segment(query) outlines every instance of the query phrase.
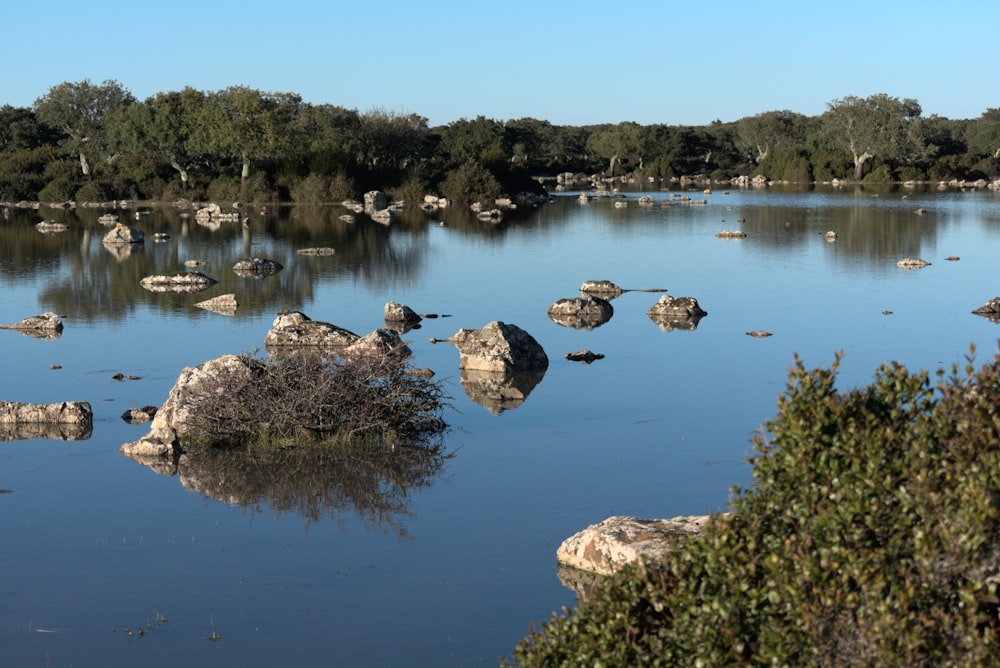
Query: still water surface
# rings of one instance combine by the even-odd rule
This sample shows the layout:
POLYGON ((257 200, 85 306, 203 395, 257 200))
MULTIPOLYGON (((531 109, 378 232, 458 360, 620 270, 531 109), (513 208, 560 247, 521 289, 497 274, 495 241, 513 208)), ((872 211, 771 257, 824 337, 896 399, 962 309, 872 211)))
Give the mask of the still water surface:
POLYGON ((146 232, 147 242, 122 258, 101 246, 100 210, 16 212, 0 224, 0 323, 51 310, 64 316, 65 332, 53 342, 0 330, 0 400, 35 402, 90 401, 95 413, 94 433, 87 440, 19 439, 0 442, 0 661, 3 666, 126 666, 314 664, 440 666, 495 665, 530 628, 575 598, 556 576, 555 550, 564 538, 613 514, 664 517, 725 509, 731 486, 750 483, 749 438, 770 415, 796 352, 811 366, 827 366, 842 349, 841 388, 866 383, 884 360, 930 369, 960 361, 974 342, 982 360, 996 352, 998 325, 969 312, 1000 293, 995 259, 1000 248, 1000 198, 997 194, 884 191, 786 192, 771 190, 711 194, 706 205, 661 205, 672 193, 654 192, 655 206, 641 207, 635 192, 621 209, 605 198, 581 206, 571 193, 495 228, 450 209, 433 218, 409 212, 388 228, 363 219, 351 225, 337 219, 343 210, 253 209, 249 231, 234 223, 210 230, 166 207, 133 224, 146 232), (146 433, 148 425, 127 425, 119 416, 130 407, 161 404, 182 368, 222 355, 259 349, 278 309, 291 308, 362 334, 381 326, 387 300, 443 315, 406 334, 417 365, 433 368, 453 398, 441 450, 421 458, 286 463, 280 480, 223 470, 183 476, 147 468, 118 454, 119 446, 146 433), (519 407, 476 402, 463 388, 454 346, 429 342, 494 320, 516 324, 533 335, 548 352, 550 367, 519 407), (708 314, 693 331, 665 331, 645 315, 659 295, 629 291, 613 301, 614 318, 590 332, 562 326, 547 318, 546 309, 590 279, 608 279, 628 289, 665 288, 674 296, 695 296, 708 314), (138 286, 143 276, 180 270, 192 258, 220 284, 196 295, 154 294, 138 286), (276 260, 286 268, 275 276, 258 280, 236 277, 232 263, 251 255, 276 260), (232 291, 241 305, 230 318, 194 307, 195 302, 232 291), (590 366, 564 361, 564 354, 586 348, 606 356, 590 366), (44 217, 69 223, 65 233, 45 236, 32 227, 44 217), (932 266, 908 272, 895 266, 902 257, 922 257, 932 266), (309 246, 334 246, 333 257, 306 257, 294 251, 309 246), (716 231, 740 228, 748 233, 743 240, 719 240, 716 231), (774 333, 763 340, 745 335, 756 328, 774 333), (170 234, 168 242, 152 243, 155 231, 170 234), (116 372, 140 378, 116 382, 116 372))

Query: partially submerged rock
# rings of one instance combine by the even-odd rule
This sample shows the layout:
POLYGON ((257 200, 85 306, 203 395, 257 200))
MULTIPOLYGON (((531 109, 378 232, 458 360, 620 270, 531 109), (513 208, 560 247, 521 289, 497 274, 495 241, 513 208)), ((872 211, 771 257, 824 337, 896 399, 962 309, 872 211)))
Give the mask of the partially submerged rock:
POLYGON ((148 422, 154 418, 158 408, 155 406, 145 406, 140 408, 131 408, 124 412, 121 417, 124 422, 131 424, 138 424, 148 422))
POLYGON ((52 340, 60 337, 63 330, 63 324, 60 316, 52 312, 47 312, 42 314, 31 316, 15 323, 5 324, 0 324, 0 329, 16 330, 27 336, 52 340))
POLYGON ((200 365, 183 369, 164 403, 155 413, 148 434, 139 440, 121 445, 120 451, 131 457, 162 457, 181 454, 179 439, 190 430, 189 419, 198 412, 200 404, 205 400, 206 392, 222 393, 235 377, 248 377, 253 371, 253 363, 246 358, 230 354, 205 362, 200 365))
POLYGON ((0 441, 31 439, 78 440, 86 440, 91 436, 93 425, 93 413, 89 402, 67 402, 48 404, 35 404, 18 402, 0 401, 0 441))
POLYGON ((982 306, 972 311, 973 314, 979 315, 985 317, 993 322, 1000 322, 1000 297, 995 297, 982 306))
POLYGON ((144 234, 141 230, 118 223, 103 237, 103 243, 110 246, 139 243, 144 243, 144 234))
POLYGON ((897 262, 897 266, 906 269, 922 268, 930 265, 932 263, 919 258, 903 258, 897 262))
POLYGON ((756 338, 764 338, 772 336, 773 333, 762 330, 753 330, 746 332, 746 335, 756 338))
POLYGON ((647 316, 665 331, 670 331, 675 329, 690 330, 696 330, 699 320, 708 314, 699 305, 696 298, 690 297, 674 297, 664 294, 647 312, 647 316))
POLYGON ((574 361, 581 362, 585 364, 589 364, 600 359, 604 359, 604 354, 596 353, 593 352, 588 349, 583 349, 579 351, 565 354, 565 359, 569 361, 574 361))
POLYGON ((275 261, 267 259, 254 257, 241 260, 235 263, 233 267, 234 273, 242 277, 264 277, 276 274, 283 269, 283 265, 275 261))
POLYGON ((423 318, 409 307, 392 301, 385 303, 384 312, 384 319, 387 325, 403 323, 411 326, 419 324, 423 318))
POLYGON ((585 280, 579 289, 581 293, 590 294, 595 294, 600 295, 606 298, 612 298, 620 295, 626 291, 609 280, 585 280))
POLYGON ((315 247, 311 248, 303 248, 296 251, 297 254, 313 256, 325 256, 334 255, 336 251, 334 248, 326 247, 315 247))
POLYGON ((215 312, 223 315, 234 316, 239 304, 235 294, 230 293, 199 302, 193 305, 197 307, 215 312))
POLYGON ((449 339, 460 351, 459 369, 508 373, 543 370, 548 368, 548 359, 541 345, 528 333, 515 325, 494 321, 479 329, 475 330, 462 329, 449 339))
POLYGON ((329 323, 311 320, 307 315, 298 311, 281 310, 278 314, 265 338, 265 344, 266 348, 292 346, 311 346, 342 347, 351 345, 360 339, 359 335, 345 329, 329 323))
POLYGON ((663 560, 676 546, 679 539, 700 534, 712 516, 703 515, 699 516, 682 516, 669 519, 640 519, 624 516, 613 516, 597 524, 590 526, 564 541, 557 550, 557 559, 562 565, 602 575, 611 575, 626 565, 634 563, 640 559, 663 560))
POLYGON ((190 293, 202 291, 217 283, 216 280, 200 272, 178 272, 167 275, 156 275, 143 278, 140 283, 143 288, 153 292, 167 292, 190 293))
POLYGON ((747 233, 740 230, 723 230, 719 232, 714 236, 724 239, 741 239, 746 237, 747 233))
POLYGON ((604 324, 612 318, 614 310, 610 302, 600 297, 591 295, 581 297, 561 299, 549 307, 547 314, 553 322, 565 326, 583 330, 591 330, 604 324))
POLYGON ((38 231, 44 234, 52 234, 64 232, 68 230, 68 226, 64 223, 52 221, 43 221, 36 224, 35 226, 38 231))

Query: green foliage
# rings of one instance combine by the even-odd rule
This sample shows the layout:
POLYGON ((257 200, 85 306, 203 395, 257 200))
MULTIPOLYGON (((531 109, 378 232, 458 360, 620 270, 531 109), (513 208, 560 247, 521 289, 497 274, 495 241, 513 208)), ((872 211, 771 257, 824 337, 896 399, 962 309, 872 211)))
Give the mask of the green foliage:
POLYGON ((882 163, 876 166, 864 176, 864 182, 885 183, 893 181, 894 177, 891 167, 888 164, 882 163))
POLYGON ((609 580, 597 594, 536 630, 517 647, 513 657, 523 666, 580 665, 738 665, 761 664, 827 666, 890 665, 937 666, 986 666, 1000 663, 1000 414, 1000 355, 976 371, 970 355, 966 368, 938 372, 936 382, 927 371, 913 373, 896 363, 882 365, 871 385, 847 391, 835 389, 839 356, 831 369, 807 370, 798 359, 790 371, 787 389, 779 398, 778 413, 754 439, 754 488, 733 490, 732 514, 711 521, 702 537, 686 540, 667 562, 649 562, 609 580))
POLYGON ((493 173, 477 161, 470 160, 457 169, 449 173, 441 185, 441 190, 444 196, 455 201, 472 202, 480 202, 486 204, 492 204, 496 199, 504 194, 504 189, 493 173))

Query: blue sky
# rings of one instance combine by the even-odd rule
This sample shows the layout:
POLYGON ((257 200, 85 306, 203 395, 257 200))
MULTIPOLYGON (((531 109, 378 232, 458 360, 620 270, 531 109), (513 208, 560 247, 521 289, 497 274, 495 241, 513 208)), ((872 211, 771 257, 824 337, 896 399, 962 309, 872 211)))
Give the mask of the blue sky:
POLYGON ((1000 107, 1000 82, 997 78, 1000 2, 976 0, 953 4, 872 0, 817 3, 779 0, 763 2, 579 1, 388 1, 286 0, 282 2, 212 0, 159 2, 8 0, 0 14, 5 30, 0 46, 0 105, 28 106, 63 81, 119 81, 139 99, 190 85, 205 92, 239 84, 269 92, 295 92, 311 103, 329 103, 363 111, 377 108, 427 117, 432 126, 481 115, 498 120, 532 117, 564 126, 623 122, 705 125, 716 119, 731 121, 765 111, 786 109, 809 115, 821 114, 832 99, 878 93, 918 99, 926 116, 934 114, 954 119, 979 117, 987 108, 1000 107))

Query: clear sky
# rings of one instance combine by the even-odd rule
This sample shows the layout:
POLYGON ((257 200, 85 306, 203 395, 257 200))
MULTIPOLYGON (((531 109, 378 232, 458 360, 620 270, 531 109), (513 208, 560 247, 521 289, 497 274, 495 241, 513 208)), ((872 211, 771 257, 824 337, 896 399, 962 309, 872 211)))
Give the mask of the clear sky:
POLYGON ((953 119, 977 118, 990 107, 1000 107, 1000 82, 998 78, 1000 1, 970 0, 951 4, 921 0, 760 1, 584 0, 399 0, 342 2, 338 0, 171 0, 167 2, 100 0, 5 0, 0 16, 4 29, 0 44, 0 103, 26 108, 60 82, 117 80, 140 99, 189 86, 208 92, 240 84, 268 92, 293 92, 313 104, 328 103, 362 111, 376 108, 425 116, 432 127, 479 115, 498 120, 532 117, 565 126, 634 121, 641 124, 702 125, 783 109, 818 116, 833 99, 879 93, 918 100, 925 116, 935 114, 953 119))

